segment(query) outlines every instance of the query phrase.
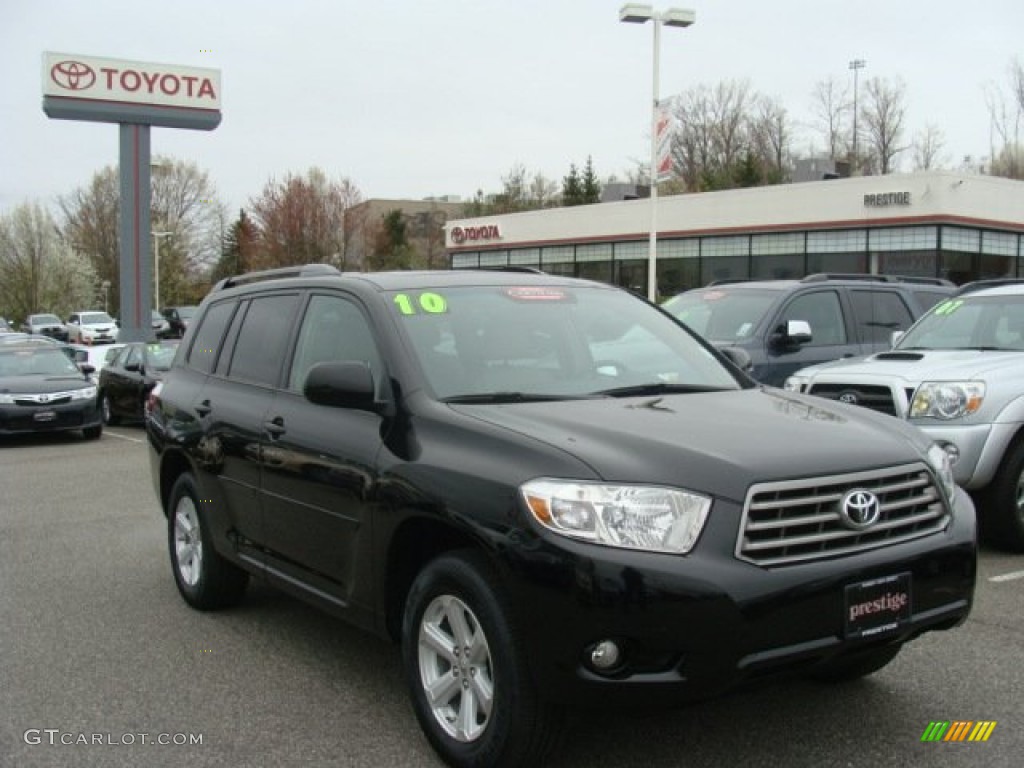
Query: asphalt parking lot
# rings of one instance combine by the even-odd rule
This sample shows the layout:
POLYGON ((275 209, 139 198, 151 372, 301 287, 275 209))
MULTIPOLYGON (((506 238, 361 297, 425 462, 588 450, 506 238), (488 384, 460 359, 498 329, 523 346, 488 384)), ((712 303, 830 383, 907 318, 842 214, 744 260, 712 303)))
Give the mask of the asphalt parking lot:
MULTIPOLYGON (((76 435, 6 439, 0 448, 0 766, 440 766, 416 724, 404 690, 397 649, 268 588, 254 584, 240 608, 220 614, 198 613, 186 607, 173 586, 166 554, 165 531, 150 482, 144 434, 139 427, 108 428, 99 441, 86 442, 76 435)), ((552 768, 759 765, 798 766, 1019 766, 1024 749, 1024 557, 982 550, 975 610, 963 628, 915 640, 889 667, 867 680, 837 688, 796 681, 668 712, 579 713, 552 768), (987 743, 922 743, 921 737, 931 721, 996 721, 987 743)))

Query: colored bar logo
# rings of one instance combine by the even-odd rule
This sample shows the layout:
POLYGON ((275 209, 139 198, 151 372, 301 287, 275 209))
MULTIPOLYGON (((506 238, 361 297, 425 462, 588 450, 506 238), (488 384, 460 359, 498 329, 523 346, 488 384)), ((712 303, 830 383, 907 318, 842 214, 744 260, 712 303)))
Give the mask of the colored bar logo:
POLYGON ((965 742, 983 742, 988 740, 997 725, 997 721, 931 721, 920 738, 922 742, 965 742))

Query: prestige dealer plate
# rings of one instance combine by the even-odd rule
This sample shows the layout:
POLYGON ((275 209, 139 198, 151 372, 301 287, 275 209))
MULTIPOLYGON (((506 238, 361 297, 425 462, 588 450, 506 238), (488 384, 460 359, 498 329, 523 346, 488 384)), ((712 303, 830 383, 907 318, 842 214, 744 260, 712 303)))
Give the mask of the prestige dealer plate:
POLYGON ((903 573, 848 585, 845 591, 845 634, 847 638, 867 637, 893 631, 910 619, 912 607, 911 592, 911 573, 903 573))

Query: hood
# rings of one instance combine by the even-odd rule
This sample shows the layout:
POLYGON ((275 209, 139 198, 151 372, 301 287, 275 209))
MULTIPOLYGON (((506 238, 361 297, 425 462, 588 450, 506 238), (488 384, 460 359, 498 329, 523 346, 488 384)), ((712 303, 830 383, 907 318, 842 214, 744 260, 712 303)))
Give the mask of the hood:
POLYGON ((32 394, 62 392, 71 391, 95 385, 86 379, 84 375, 78 376, 70 374, 65 376, 27 376, 5 377, 0 383, 0 393, 9 394, 32 394))
POLYGON ((810 375, 817 381, 844 381, 852 377, 866 381, 873 377, 884 377, 887 382, 896 377, 910 386, 928 380, 976 380, 991 377, 993 373, 1006 369, 1020 370, 1024 363, 1024 352, 1012 351, 956 350, 891 350, 864 358, 838 361, 804 369, 797 375, 810 375))
POLYGON ((850 472, 922 460, 927 441, 922 433, 895 419, 863 409, 770 388, 737 391, 538 403, 451 406, 461 413, 555 446, 585 462, 605 481, 652 483, 684 488, 740 502, 752 483, 850 472))

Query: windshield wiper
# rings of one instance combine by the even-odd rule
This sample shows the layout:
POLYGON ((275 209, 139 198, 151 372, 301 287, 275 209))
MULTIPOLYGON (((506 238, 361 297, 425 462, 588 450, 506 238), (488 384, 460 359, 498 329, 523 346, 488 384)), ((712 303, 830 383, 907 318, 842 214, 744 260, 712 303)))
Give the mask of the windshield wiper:
POLYGON ((691 385, 662 382, 650 382, 644 384, 625 386, 601 390, 592 394, 600 396, 623 397, 683 393, 697 393, 725 391, 725 388, 702 385, 691 385))
POLYGON ((441 402, 452 404, 491 404, 564 401, 584 399, 594 399, 598 395, 582 394, 565 395, 533 393, 513 391, 501 391, 495 392, 457 395, 441 399, 441 402))

